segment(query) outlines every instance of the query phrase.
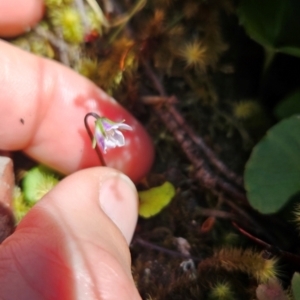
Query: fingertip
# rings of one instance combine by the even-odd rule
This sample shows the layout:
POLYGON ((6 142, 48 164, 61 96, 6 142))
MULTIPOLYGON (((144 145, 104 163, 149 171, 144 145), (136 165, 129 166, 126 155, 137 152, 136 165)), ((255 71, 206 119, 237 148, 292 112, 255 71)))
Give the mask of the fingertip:
POLYGON ((103 211, 114 223, 118 227, 122 233, 126 240, 128 245, 129 245, 133 235, 134 229, 136 225, 138 212, 138 203, 137 192, 135 187, 130 179, 125 175, 121 173, 115 171, 114 169, 107 168, 105 169, 109 172, 109 176, 101 181, 100 185, 99 196, 100 204, 103 211))
POLYGON ((128 245, 130 242, 137 222, 138 210, 138 198, 136 188, 130 179, 125 175, 114 169, 106 167, 94 167, 76 172, 62 180, 56 187, 47 194, 39 204, 41 206, 53 213, 53 217, 58 214, 56 212, 57 208, 64 217, 64 221, 76 227, 75 233, 85 229, 87 234, 93 233, 90 226, 91 222, 95 222, 99 223, 96 232, 102 233, 99 228, 103 228, 102 222, 107 222, 110 227, 111 220, 122 234, 128 245), (82 222, 77 229, 78 221, 82 222))
POLYGON ((22 221, 14 234, 3 243, 0 258, 0 268, 5 266, 5 274, 0 272, 0 283, 1 295, 14 295, 17 300, 22 294, 31 295, 25 299, 42 299, 46 295, 55 299, 60 295, 64 295, 64 299, 101 299, 105 300, 120 299, 140 299, 132 278, 129 249, 125 239, 129 239, 134 229, 137 203, 135 188, 129 179, 113 169, 98 167, 80 171, 69 176, 62 181, 35 206, 22 221), (4 276, 12 285, 21 287, 12 293, 8 286, 1 283, 4 276), (116 206, 114 210, 104 212, 102 208, 105 202, 116 206), (124 218, 122 222, 118 223, 117 217, 124 218), (29 283, 29 293, 24 290, 29 283), (22 275, 17 271, 23 270, 22 275), (9 253, 14 253, 11 258, 9 253))
POLYGON ((16 0, 10 1, 4 0, 0 0, 0 36, 5 37, 10 37, 15 36, 22 33, 26 31, 32 27, 42 18, 44 11, 44 2, 41 0, 26 0, 28 1, 20 0, 16 0))
POLYGON ((113 169, 104 167, 95 167, 77 172, 67 177, 50 192, 40 203, 39 209, 49 212, 56 224, 65 231, 64 240, 67 245, 70 260, 76 274, 81 274, 87 283, 84 287, 80 278, 75 279, 76 294, 80 299, 89 294, 100 294, 102 299, 138 299, 138 294, 133 284, 131 272, 131 261, 128 246, 134 231, 137 219, 137 211, 138 201, 135 187, 128 177, 113 169), (85 278, 92 278, 96 281, 91 283, 85 278), (117 290, 113 288, 117 286, 117 290))

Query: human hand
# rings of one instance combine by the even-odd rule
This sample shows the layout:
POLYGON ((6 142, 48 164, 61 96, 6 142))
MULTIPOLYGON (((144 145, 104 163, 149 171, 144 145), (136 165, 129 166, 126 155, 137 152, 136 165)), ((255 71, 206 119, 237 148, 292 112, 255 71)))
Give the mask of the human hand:
MULTIPOLYGON (((131 277, 128 244, 132 237, 137 217, 137 198, 134 186, 126 176, 111 168, 96 167, 77 172, 65 178, 33 208, 21 222, 14 233, 0 245, 0 299, 140 299, 131 277)), ((152 163, 153 151, 149 137, 132 116, 87 80, 55 62, 39 58, 15 48, 4 42, 0 42, 0 149, 11 150, 24 150, 27 154, 51 167, 67 174, 98 163, 98 159, 91 148, 91 143, 85 131, 83 121, 84 115, 91 110, 114 120, 126 119, 126 123, 134 127, 134 136, 129 132, 126 138, 131 144, 125 147, 125 152, 135 154, 124 160, 124 149, 112 149, 106 159, 109 166, 117 166, 134 180, 140 179, 152 163)), ((42 17, 43 7, 41 0, 13 1, 0 0, 0 35, 15 35, 36 22, 42 17)))

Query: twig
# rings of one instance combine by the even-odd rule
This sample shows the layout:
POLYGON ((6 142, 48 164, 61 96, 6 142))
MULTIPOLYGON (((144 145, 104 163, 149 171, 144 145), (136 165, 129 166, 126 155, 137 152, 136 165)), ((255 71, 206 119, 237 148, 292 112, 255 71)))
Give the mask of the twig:
MULTIPOLYGON (((247 200, 241 184, 242 180, 225 166, 206 145, 202 139, 196 136, 192 129, 188 126, 183 118, 171 103, 174 102, 171 96, 164 106, 165 109, 158 106, 154 106, 155 111, 159 117, 175 138, 188 158, 192 163, 195 168, 195 177, 199 180, 201 185, 210 190, 217 195, 221 189, 223 191, 228 195, 246 204, 247 200), (210 163, 213 166, 224 176, 229 180, 233 180, 234 184, 225 181, 219 176, 211 172, 208 165, 201 154, 198 148, 205 154, 207 159, 210 163)), ((148 62, 143 62, 145 72, 151 80, 154 87, 163 99, 166 99, 166 92, 151 68, 148 62)))
POLYGON ((197 209, 197 214, 202 215, 200 216, 214 217, 224 219, 235 220, 236 218, 237 217, 233 214, 229 212, 224 211, 215 209, 211 209, 200 207, 198 208, 197 209))
MULTIPOLYGON (((231 171, 229 171, 230 174, 228 179, 232 179, 238 186, 226 181, 216 174, 212 172, 204 157, 200 153, 199 148, 207 157, 211 165, 215 167, 220 173, 226 176, 227 168, 206 145, 203 140, 197 138, 194 132, 187 126, 185 121, 178 111, 176 111, 173 103, 175 102, 171 97, 167 97, 165 91, 154 72, 152 70, 148 63, 144 63, 145 71, 148 77, 152 82, 153 86, 165 101, 166 105, 155 105, 154 108, 156 113, 167 128, 173 135, 190 161, 191 161, 195 169, 195 173, 194 175, 202 186, 209 190, 214 194, 218 196, 222 193, 225 202, 235 213, 238 216, 242 217, 237 219, 245 225, 245 221, 251 224, 251 226, 265 235, 264 236, 274 243, 276 239, 267 232, 261 224, 253 219, 249 213, 235 204, 237 202, 245 208, 251 208, 245 194, 244 190, 240 185, 241 179, 231 171)), ((158 97, 154 97, 156 102, 158 97)))
POLYGON ((193 259, 193 260, 198 262, 202 261, 202 259, 198 257, 194 257, 189 255, 185 255, 179 252, 162 247, 149 242, 137 237, 135 239, 134 237, 132 244, 138 244, 144 247, 145 247, 162 252, 174 256, 182 258, 188 258, 193 259))
POLYGON ((159 108, 154 110, 160 118, 164 124, 172 133, 175 138, 188 158, 192 163, 195 169, 195 177, 200 181, 201 185, 208 189, 212 192, 217 195, 222 191, 226 193, 228 196, 238 200, 245 203, 247 200, 244 193, 240 191, 235 187, 231 184, 226 182, 220 177, 215 174, 213 174, 208 165, 203 158, 199 155, 199 151, 191 139, 188 138, 187 134, 184 129, 181 125, 177 123, 172 114, 166 109, 159 108))
POLYGON ((219 172, 230 180, 232 180, 235 184, 241 188, 243 187, 243 182, 242 178, 232 171, 218 159, 214 153, 206 144, 200 136, 196 135, 196 134, 192 128, 186 123, 182 116, 178 111, 173 105, 169 105, 168 107, 168 111, 170 112, 177 122, 185 131, 197 146, 199 146, 201 150, 202 150, 209 160, 210 162, 219 172))

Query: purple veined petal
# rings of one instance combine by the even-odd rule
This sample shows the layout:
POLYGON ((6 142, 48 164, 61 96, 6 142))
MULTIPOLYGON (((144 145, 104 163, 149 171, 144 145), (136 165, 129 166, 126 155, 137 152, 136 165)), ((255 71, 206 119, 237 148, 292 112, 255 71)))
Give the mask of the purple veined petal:
POLYGON ((98 119, 95 123, 95 136, 101 136, 105 137, 106 135, 106 131, 103 127, 102 121, 101 124, 98 119))
POLYGON ((94 134, 96 141, 96 142, 101 149, 104 150, 105 150, 105 142, 104 140, 105 138, 102 132, 101 133, 101 129, 97 126, 97 123, 95 129, 95 134, 94 134))
POLYGON ((101 122, 103 127, 105 131, 111 130, 116 123, 110 122, 107 120, 103 118, 102 120, 101 118, 101 122))
POLYGON ((96 141, 99 147, 105 152, 106 149, 105 144, 105 139, 103 135, 101 134, 97 134, 96 132, 96 141))

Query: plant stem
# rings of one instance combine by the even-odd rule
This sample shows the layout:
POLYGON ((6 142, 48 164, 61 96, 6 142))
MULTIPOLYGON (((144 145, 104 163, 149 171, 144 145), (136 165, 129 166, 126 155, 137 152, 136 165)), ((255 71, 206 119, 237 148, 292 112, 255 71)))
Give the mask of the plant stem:
MULTIPOLYGON (((92 142, 94 138, 94 136, 89 126, 87 119, 91 116, 95 118, 96 119, 100 118, 98 114, 91 112, 87 114, 86 115, 84 119, 84 123, 89 136, 92 142)), ((106 162, 105 161, 102 153, 99 147, 98 148, 98 144, 96 144, 96 152, 99 158, 102 165, 102 166, 106 166, 106 162)))

